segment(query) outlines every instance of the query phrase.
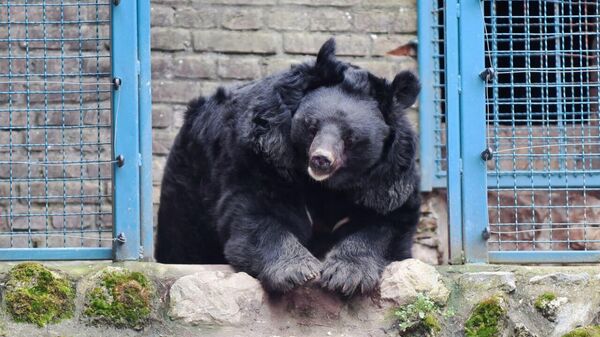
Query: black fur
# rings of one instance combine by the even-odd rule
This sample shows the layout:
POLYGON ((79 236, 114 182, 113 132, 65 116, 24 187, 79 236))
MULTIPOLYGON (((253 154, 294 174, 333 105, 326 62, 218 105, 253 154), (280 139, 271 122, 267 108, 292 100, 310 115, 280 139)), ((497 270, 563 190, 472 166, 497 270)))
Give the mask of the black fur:
POLYGON ((408 258, 419 213, 418 177, 415 168, 415 136, 402 110, 413 103, 418 91, 418 82, 412 74, 400 73, 392 83, 336 59, 334 40, 329 40, 322 47, 315 62, 298 65, 287 71, 228 90, 219 89, 213 97, 191 101, 184 123, 172 147, 164 173, 158 218, 156 258, 161 263, 227 263, 260 279, 265 289, 275 292, 285 292, 312 279, 319 279, 323 287, 349 295, 356 291, 370 292, 377 286, 382 270, 390 261, 408 258), (343 132, 345 165, 324 182, 318 184, 307 175, 307 152, 314 136, 312 132, 325 132, 317 127, 308 132, 306 123, 315 121, 343 132), (346 217, 348 222, 334 230, 334 225, 346 217))

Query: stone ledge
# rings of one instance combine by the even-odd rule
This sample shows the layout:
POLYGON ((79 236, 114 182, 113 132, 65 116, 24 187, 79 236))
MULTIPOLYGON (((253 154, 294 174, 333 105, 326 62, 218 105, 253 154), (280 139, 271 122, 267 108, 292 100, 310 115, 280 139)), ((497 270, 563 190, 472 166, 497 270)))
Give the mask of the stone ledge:
MULTIPOLYGON (((327 292, 313 284, 279 297, 270 296, 263 291, 258 281, 244 273, 236 273, 228 266, 180 266, 135 262, 118 263, 100 262, 47 262, 44 266, 64 272, 77 284, 77 296, 74 317, 40 329, 34 325, 14 322, 4 309, 0 312, 0 336, 198 336, 287 336, 397 336, 401 328, 407 329, 403 336, 463 336, 466 323, 492 299, 499 299, 501 316, 498 321, 499 336, 517 336, 560 337, 577 327, 599 324, 600 320, 599 268, 593 266, 567 267, 540 267, 477 265, 432 267, 416 260, 408 260, 391 264, 384 273, 379 294, 369 297, 357 296, 348 300, 327 292), (144 273, 152 281, 155 291, 155 299, 149 323, 140 331, 103 326, 88 326, 83 316, 84 288, 96 274, 110 265, 144 273), (418 329, 402 320, 415 314, 423 320, 432 320, 418 329), (423 327, 432 329, 431 333, 422 331, 423 327)), ((0 263, 0 280, 5 281, 9 270, 18 263, 0 263)), ((0 296, 6 291, 1 283, 0 296)))

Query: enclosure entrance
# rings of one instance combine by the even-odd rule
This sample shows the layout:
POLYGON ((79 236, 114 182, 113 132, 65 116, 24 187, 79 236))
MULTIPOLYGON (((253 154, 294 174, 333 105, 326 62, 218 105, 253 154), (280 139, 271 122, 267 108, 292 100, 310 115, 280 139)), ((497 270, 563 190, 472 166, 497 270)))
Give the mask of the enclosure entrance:
POLYGON ((139 66, 137 12, 142 2, 118 5, 111 0, 81 1, 9 0, 0 4, 0 260, 15 259, 105 259, 117 257, 121 249, 134 249, 136 254, 125 258, 139 257, 140 239, 140 202, 139 157, 141 153, 138 127, 140 123, 138 78, 141 74, 139 66), (121 32, 120 39, 111 39, 111 30, 121 32), (119 155, 130 160, 129 166, 116 159, 119 155), (120 205, 114 201, 128 199, 120 205), (119 189, 131 191, 125 194, 119 189))
MULTIPOLYGON (((432 0, 420 3, 420 30, 431 32, 420 37, 420 66, 425 92, 421 101, 421 115, 430 115, 430 125, 446 127, 442 132, 421 133, 430 140, 421 141, 425 166, 434 168, 421 172, 444 172, 449 204, 451 260, 473 262, 600 262, 600 137, 598 81, 600 73, 600 5, 594 1, 495 0, 470 2, 457 1, 458 6, 450 6, 445 2, 432 0), (448 163, 438 170, 436 162, 448 163), (439 85, 446 89, 440 96, 439 85), (426 95, 432 103, 424 103, 426 95), (440 70, 444 76, 435 76, 440 70), (433 151, 437 147, 446 151, 433 151)), ((428 185, 436 188, 436 175, 428 185)), ((421 124, 427 126, 427 117, 421 117, 421 124)))
MULTIPOLYGON (((486 105, 487 143, 494 153, 493 159, 488 162, 488 210, 490 237, 487 245, 490 252, 515 251, 584 251, 600 249, 600 156, 600 125, 598 121, 598 65, 599 7, 597 3, 580 1, 485 1, 484 6, 485 36, 485 65, 489 71, 486 86, 486 105)), ((501 254, 494 253, 489 256, 505 260, 501 254)))

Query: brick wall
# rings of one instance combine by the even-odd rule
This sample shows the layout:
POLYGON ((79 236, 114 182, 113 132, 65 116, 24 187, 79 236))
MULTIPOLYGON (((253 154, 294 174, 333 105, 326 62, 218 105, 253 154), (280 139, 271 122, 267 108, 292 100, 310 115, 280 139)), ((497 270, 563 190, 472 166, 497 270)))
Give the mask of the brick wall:
MULTIPOLYGON (((287 68, 292 64, 313 58, 323 42, 333 35, 337 39, 339 57, 390 79, 401 69, 416 69, 416 61, 409 57, 388 56, 387 52, 416 38, 416 0, 201 0, 152 0, 153 154, 153 169, 155 214, 158 207, 162 172, 170 146, 181 124, 185 104, 195 96, 212 94, 217 86, 238 83, 262 77, 287 68)), ((435 264, 442 256, 437 233, 437 222, 442 219, 434 206, 440 203, 434 198, 425 198, 423 219, 417 238, 415 254, 424 260, 435 264)), ((410 116, 416 127, 417 116, 416 110, 410 110, 410 116)))

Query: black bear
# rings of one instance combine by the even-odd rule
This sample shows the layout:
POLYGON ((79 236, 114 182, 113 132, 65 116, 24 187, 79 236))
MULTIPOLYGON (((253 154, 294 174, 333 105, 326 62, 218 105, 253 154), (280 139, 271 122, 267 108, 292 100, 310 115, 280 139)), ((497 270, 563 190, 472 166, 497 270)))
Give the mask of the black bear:
POLYGON ((272 292, 285 292, 314 279, 328 289, 347 295, 370 292, 377 287, 383 268, 391 261, 409 259, 413 236, 419 217, 419 179, 415 165, 416 137, 402 110, 414 103, 420 88, 417 78, 410 72, 400 72, 391 83, 366 71, 335 58, 335 43, 331 38, 321 47, 315 62, 300 64, 287 71, 228 90, 220 88, 211 98, 193 100, 187 110, 184 123, 173 145, 165 168, 161 192, 155 258, 162 263, 227 263, 258 278, 266 289, 272 292))

